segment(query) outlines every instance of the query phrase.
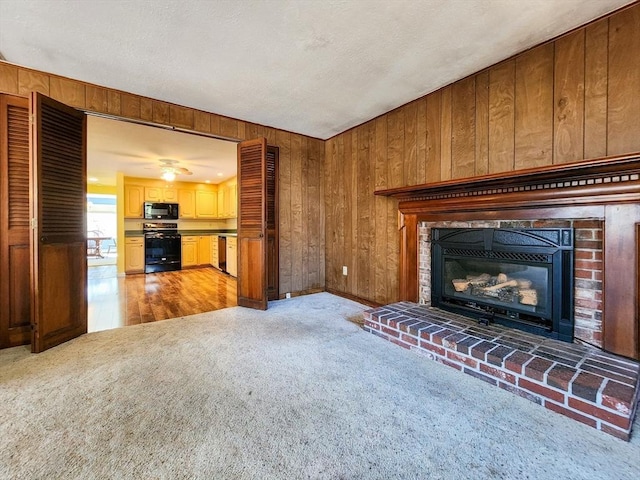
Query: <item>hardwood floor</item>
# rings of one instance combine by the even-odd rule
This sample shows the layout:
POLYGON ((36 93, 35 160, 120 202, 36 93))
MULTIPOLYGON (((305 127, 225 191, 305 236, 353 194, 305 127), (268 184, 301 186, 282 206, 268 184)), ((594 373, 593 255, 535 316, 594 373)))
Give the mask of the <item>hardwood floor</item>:
POLYGON ((237 284, 236 279, 211 267, 150 274, 129 275, 117 278, 114 266, 89 267, 88 278, 88 332, 97 331, 178 317, 211 311, 237 305, 237 284))

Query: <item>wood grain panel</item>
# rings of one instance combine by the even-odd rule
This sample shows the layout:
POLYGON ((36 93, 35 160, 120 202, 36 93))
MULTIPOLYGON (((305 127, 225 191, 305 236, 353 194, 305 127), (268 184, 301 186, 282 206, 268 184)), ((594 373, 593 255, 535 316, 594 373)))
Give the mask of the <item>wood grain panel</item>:
POLYGON ((293 271, 292 254, 293 245, 292 232, 291 191, 292 159, 291 133, 286 132, 278 132, 276 144, 279 146, 279 198, 280 212, 279 216, 280 254, 280 271, 279 284, 281 293, 293 292, 293 282, 292 275, 293 271))
POLYGON ((554 148, 553 163, 559 164, 577 161, 584 158, 584 89, 585 67, 585 31, 582 29, 557 40, 555 44, 554 87, 554 148))
POLYGON ((31 91, 35 91, 49 96, 50 90, 50 77, 48 74, 26 69, 20 69, 18 73, 18 94, 22 96, 29 96, 31 91))
MULTIPOLYGON (((388 256, 387 248, 388 216, 387 212, 388 198, 374 197, 374 208, 375 214, 373 224, 375 232, 374 283, 374 290, 372 298, 376 301, 386 300, 388 295, 388 270, 387 266, 388 256)), ((383 116, 375 119, 374 172, 374 186, 376 190, 385 188, 388 183, 388 176, 387 167, 388 165, 386 153, 387 149, 387 117, 383 116)))
POLYGON ((153 120, 153 100, 149 98, 145 97, 140 97, 140 117, 142 120, 151 121, 153 120))
MULTIPOLYGON (((309 197, 303 196, 303 192, 309 194, 309 177, 310 172, 309 163, 309 157, 300 154, 299 159, 300 166, 298 171, 294 173, 298 176, 297 183, 299 187, 298 190, 292 183, 292 190, 299 192, 292 192, 292 205, 296 200, 300 202, 299 225, 300 234, 298 238, 309 238, 310 225, 304 220, 309 218, 310 212, 309 197)), ((305 260, 309 258, 309 253, 310 242, 300 242, 300 267, 301 285, 308 284, 310 272, 309 263, 305 260)), ((308 149, 306 138, 296 135, 300 140, 301 145, 300 152, 308 149)))
POLYGON ((476 142, 475 133, 475 107, 476 103, 475 92, 475 77, 471 76, 452 85, 451 120, 451 178, 464 178, 473 176, 475 171, 475 146, 476 142))
POLYGON ((614 155, 630 152, 640 151, 640 11, 640 3, 633 8, 627 9, 611 17, 609 32, 609 73, 608 96, 608 126, 607 155, 614 155))
MULTIPOLYGON (((213 114, 212 114, 210 118, 210 124, 211 128, 210 132, 214 135, 221 135, 220 132, 220 122, 221 118, 219 115, 213 114)), ((268 138, 267 139, 267 143, 270 144, 276 144, 273 142, 268 138)), ((266 135, 262 135, 259 136, 265 136, 266 138, 266 135)), ((257 138, 255 137, 250 137, 253 138, 257 138)))
POLYGON ((322 240, 324 236, 324 197, 322 189, 323 175, 324 142, 319 140, 307 139, 307 147, 309 155, 304 157, 305 161, 302 178, 303 182, 303 199, 306 211, 303 217, 303 225, 306 230, 305 237, 307 241, 303 248, 307 248, 307 254, 302 256, 309 272, 305 284, 312 288, 324 288, 324 272, 324 244, 322 240), (320 219, 316 222, 309 222, 311 218, 320 219))
POLYGON ((284 183, 284 188, 290 188, 290 205, 289 209, 290 213, 291 262, 291 291, 299 291, 303 289, 304 281, 303 283, 304 272, 303 243, 296 240, 303 238, 303 209, 302 190, 303 186, 302 181, 302 159, 303 141, 301 135, 291 134, 290 180, 288 184, 284 183))
POLYGON ((77 81, 55 76, 51 76, 50 81, 50 96, 55 99, 73 107, 85 108, 85 85, 82 83, 77 81))
POLYGON ((347 258, 345 243, 346 232, 345 225, 347 188, 345 184, 344 169, 345 171, 345 138, 346 134, 342 134, 336 141, 336 147, 333 180, 336 186, 333 199, 333 210, 335 219, 333 256, 334 262, 333 269, 331 273, 338 291, 346 292, 346 278, 342 274, 342 265, 344 265, 347 258))
POLYGON ((489 146, 489 173, 496 173, 513 170, 514 161, 515 115, 515 60, 510 60, 490 69, 489 74, 489 136, 488 140, 489 146))
POLYGON ((440 172, 441 180, 450 180, 452 176, 452 120, 451 116, 452 110, 452 86, 447 86, 442 89, 441 120, 441 142, 440 146, 441 152, 441 165, 440 172))
POLYGON ((311 163, 317 170, 318 194, 316 201, 319 207, 319 219, 317 233, 318 250, 317 253, 318 262, 317 266, 318 272, 318 279, 316 284, 311 284, 312 289, 317 284, 317 288, 323 288, 326 284, 326 259, 325 254, 326 240, 325 236, 326 226, 326 213, 328 210, 325 202, 326 194, 326 185, 324 181, 325 163, 325 152, 324 141, 317 139, 311 141, 314 161, 311 163))
POLYGON ((550 43, 533 49, 516 58, 515 132, 515 146, 514 169, 522 169, 543 166, 552 164, 553 154, 553 73, 554 45, 550 43))
POLYGON ((372 148, 375 143, 375 122, 370 122, 358 128, 357 174, 356 179, 357 191, 357 237, 356 246, 357 250, 356 277, 356 291, 365 298, 371 298, 372 292, 372 270, 371 263, 372 253, 375 249, 373 244, 374 238, 374 232, 372 228, 372 210, 375 169, 375 165, 372 161, 372 148))
MULTIPOLYGON (((197 110, 194 113, 194 130, 202 132, 210 133, 211 123, 210 114, 197 110)), ((253 135, 249 134, 242 138, 256 138, 260 135, 253 135)))
MULTIPOLYGON (((356 289, 354 283, 357 279, 357 271, 356 267, 357 257, 357 241, 356 237, 357 221, 356 186, 355 184, 357 172, 357 144, 353 147, 358 135, 354 128, 344 134, 344 157, 346 160, 343 165, 344 190, 344 196, 345 200, 344 207, 345 212, 344 217, 344 244, 345 260, 343 264, 347 266, 349 274, 345 277, 345 288, 347 293, 355 294, 356 289)), ((402 177, 402 162, 399 162, 400 174, 402 177)), ((401 132, 402 127, 398 128, 401 132)))
POLYGON ((116 115, 121 115, 121 93, 117 91, 108 90, 107 95, 107 105, 108 103, 107 111, 109 114, 116 115))
POLYGON ((387 144, 389 167, 388 171, 389 177, 389 187, 403 185, 405 184, 404 179, 403 157, 404 151, 404 116, 402 110, 396 109, 387 115, 388 120, 387 131, 388 135, 387 144))
POLYGON ((229 138, 234 138, 232 139, 238 138, 238 121, 234 119, 226 117, 220 117, 220 126, 219 135, 229 138))
POLYGON ((102 113, 108 113, 108 94, 107 89, 91 85, 87 85, 86 90, 86 108, 91 111, 102 113))
POLYGON ((403 148, 404 168, 404 185, 415 185, 421 183, 418 179, 417 150, 417 102, 411 102, 402 108, 404 119, 404 144, 403 148))
POLYGON ((609 23, 608 19, 604 19, 586 27, 585 40, 585 81, 584 130, 584 159, 604 157, 607 151, 607 100, 608 78, 608 47, 609 23))
POLYGON ((153 122, 164 124, 170 124, 170 105, 165 102, 157 101, 153 100, 152 104, 153 118, 153 122))
POLYGON ((422 184, 427 182, 427 167, 426 165, 427 139, 426 96, 414 102, 416 103, 417 118, 416 131, 416 153, 417 173, 416 184, 422 184))
POLYGON ((489 76, 489 71, 484 71, 476 76, 476 89, 475 94, 476 98, 475 111, 475 175, 485 175, 489 173, 489 76))
POLYGON ((137 119, 141 119, 141 106, 140 97, 135 95, 123 93, 121 96, 121 114, 128 118, 137 119))
POLYGON ((441 180, 441 151, 440 147, 442 138, 441 137, 441 92, 439 91, 426 96, 426 149, 426 183, 436 182, 441 180))
POLYGON ((194 129, 194 109, 171 104, 170 107, 170 123, 175 126, 180 127, 187 129, 194 129))
POLYGON ((19 94, 18 67, 8 64, 0 63, 0 92, 11 94, 19 94))

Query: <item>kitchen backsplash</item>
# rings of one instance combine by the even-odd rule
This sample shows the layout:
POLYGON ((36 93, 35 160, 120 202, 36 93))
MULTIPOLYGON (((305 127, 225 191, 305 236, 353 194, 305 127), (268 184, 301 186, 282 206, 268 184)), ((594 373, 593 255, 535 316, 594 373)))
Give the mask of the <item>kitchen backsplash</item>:
MULTIPOLYGON (((179 230, 233 230, 237 229, 237 218, 231 219, 222 219, 200 220, 177 220, 179 230)), ((124 222, 125 231, 142 231, 144 220, 140 219, 125 219, 124 222)))

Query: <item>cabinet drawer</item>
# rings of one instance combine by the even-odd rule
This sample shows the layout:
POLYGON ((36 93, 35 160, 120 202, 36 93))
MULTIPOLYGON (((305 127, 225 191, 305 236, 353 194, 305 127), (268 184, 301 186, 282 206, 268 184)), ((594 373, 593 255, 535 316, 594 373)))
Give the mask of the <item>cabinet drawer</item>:
POLYGON ((143 245, 144 243, 144 237, 128 237, 126 238, 125 239, 125 243, 129 245, 143 245))

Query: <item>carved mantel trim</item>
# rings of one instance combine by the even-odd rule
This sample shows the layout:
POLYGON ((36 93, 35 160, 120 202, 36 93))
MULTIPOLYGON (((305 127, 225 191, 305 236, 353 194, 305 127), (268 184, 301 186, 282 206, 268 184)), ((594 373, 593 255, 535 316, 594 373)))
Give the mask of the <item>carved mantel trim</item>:
POLYGON ((418 226, 421 221, 512 219, 577 219, 598 218, 604 220, 603 250, 605 259, 603 285, 603 342, 605 350, 631 358, 640 359, 638 300, 640 213, 640 154, 635 154, 478 177, 376 191, 375 194, 397 198, 402 222, 400 252, 400 300, 418 301, 418 226))

